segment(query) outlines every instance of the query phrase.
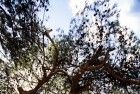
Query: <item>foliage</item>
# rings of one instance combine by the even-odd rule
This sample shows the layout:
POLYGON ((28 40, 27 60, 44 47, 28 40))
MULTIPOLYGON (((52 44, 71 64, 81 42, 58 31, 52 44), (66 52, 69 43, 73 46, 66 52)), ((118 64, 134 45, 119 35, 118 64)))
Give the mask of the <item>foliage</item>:
MULTIPOLYGON (((15 81, 19 84, 18 82, 22 77, 23 76, 26 78, 28 76, 21 73, 23 75, 19 75, 21 71, 22 73, 25 69, 27 73, 29 70, 28 77, 30 73, 31 74, 32 70, 31 68, 37 61, 39 62, 36 57, 37 57, 40 52, 44 49, 42 49, 45 44, 43 45, 42 46, 43 42, 41 37, 43 36, 43 30, 41 30, 42 26, 44 20, 40 20, 38 17, 39 12, 42 11, 46 12, 48 9, 49 1, 47 0, 0 0, 0 37, 1 49, 1 53, 3 56, 4 61, 3 65, 6 66, 5 68, 9 69, 8 74, 10 75, 7 75, 11 84, 14 85, 15 83, 11 81, 17 80, 15 81)), ((7 80, 6 82, 3 83, 7 83, 7 80)), ((28 80, 27 79, 23 79, 26 80, 28 80)))
POLYGON ((76 15, 72 20, 70 24, 70 28, 68 36, 62 32, 57 36, 53 38, 48 33, 52 30, 47 30, 43 23, 37 16, 38 12, 43 10, 48 11, 48 0, 1 0, 0 3, 0 41, 2 49, 2 54, 6 58, 2 58, 0 62, 0 71, 2 82, 4 83, 0 84, 1 90, 6 87, 10 94, 15 92, 19 92, 21 94, 36 94, 40 93, 47 94, 86 94, 94 93, 96 94, 104 92, 105 93, 117 93, 117 90, 121 90, 118 92, 129 93, 134 93, 138 94, 140 86, 140 55, 140 49, 139 40, 134 34, 134 33, 125 27, 121 26, 118 19, 119 17, 119 11, 117 11, 117 5, 112 3, 108 0, 97 0, 90 4, 87 1, 85 4, 85 8, 76 15))
POLYGON ((112 88, 117 86, 117 87, 121 88, 128 89, 128 92, 131 92, 138 91, 140 82, 139 81, 139 72, 140 74, 139 67, 140 67, 139 60, 139 51, 140 53, 139 46, 139 41, 132 31, 130 31, 125 27, 120 26, 119 20, 118 19, 119 15, 119 11, 116 10, 116 4, 112 4, 107 0, 98 0, 92 5, 88 5, 88 2, 85 6, 85 7, 82 12, 78 13, 76 18, 72 20, 71 24, 70 35, 72 35, 75 46, 76 45, 74 50, 77 55, 76 60, 80 58, 80 60, 74 62, 75 66, 76 66, 77 70, 74 74, 74 80, 77 76, 77 81, 72 84, 77 87, 74 93, 77 89, 81 89, 80 93, 81 91, 82 93, 84 89, 88 91, 90 90, 94 92, 98 93, 102 92, 109 93, 114 89, 112 88), (138 89, 134 90, 134 87, 138 89))

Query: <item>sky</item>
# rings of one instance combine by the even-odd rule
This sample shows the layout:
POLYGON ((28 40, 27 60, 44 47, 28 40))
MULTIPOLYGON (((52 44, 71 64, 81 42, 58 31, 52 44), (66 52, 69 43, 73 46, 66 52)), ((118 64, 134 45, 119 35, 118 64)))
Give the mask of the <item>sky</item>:
POLYGON ((122 25, 125 25, 131 29, 135 32, 137 36, 140 35, 140 0, 119 0, 119 6, 121 11, 120 14, 120 21, 122 25))
MULTIPOLYGON (((47 24, 48 27, 53 28, 54 31, 60 27, 62 29, 66 31, 68 31, 69 27, 69 22, 70 24, 71 19, 76 13, 77 12, 81 9, 83 8, 84 3, 86 0, 50 0, 50 6, 49 11, 48 15, 49 13, 49 18, 47 24)), ((137 36, 140 35, 140 25, 139 27, 140 23, 140 0, 112 0, 112 2, 113 2, 117 1, 118 3, 118 8, 120 11, 120 22, 122 26, 126 26, 135 32, 137 36)), ((93 2, 92 1, 94 0, 87 0, 93 2)))
POLYGON ((69 2, 70 4, 69 0, 50 0, 49 13, 48 12, 49 18, 47 24, 47 25, 49 28, 53 28, 54 31, 59 28, 64 29, 66 31, 68 31, 69 25, 70 22, 73 14, 72 13, 71 6, 70 8, 69 2))

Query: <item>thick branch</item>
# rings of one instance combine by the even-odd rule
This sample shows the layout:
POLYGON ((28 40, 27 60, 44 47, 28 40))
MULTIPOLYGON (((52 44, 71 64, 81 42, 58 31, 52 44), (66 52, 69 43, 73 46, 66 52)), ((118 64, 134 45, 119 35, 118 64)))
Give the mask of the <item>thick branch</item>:
POLYGON ((42 85, 49 81, 53 75, 54 75, 59 71, 53 70, 52 71, 48 76, 42 76, 44 77, 40 80, 38 80, 38 84, 36 85, 34 89, 27 91, 23 90, 23 88, 22 87, 18 87, 19 93, 22 94, 36 94, 39 88, 43 86, 42 85))
POLYGON ((136 85, 140 85, 140 80, 133 79, 129 79, 125 77, 124 77, 123 73, 122 73, 118 71, 116 71, 107 63, 106 65, 105 63, 104 69, 105 73, 109 74, 110 75, 117 80, 126 84, 130 85, 135 84, 136 85))
MULTIPOLYGON (((110 50, 109 50, 106 52, 104 60, 100 61, 99 59, 98 61, 98 58, 100 55, 102 51, 103 47, 104 46, 100 46, 96 52, 91 58, 90 60, 86 60, 88 61, 86 62, 80 66, 78 71, 76 72, 75 76, 72 77, 72 78, 71 92, 70 93, 72 92, 79 91, 79 93, 82 87, 79 86, 78 83, 82 76, 86 71, 91 71, 98 70, 104 67, 105 64, 108 59, 110 50), (98 65, 93 65, 96 63, 98 65)), ((87 87, 89 84, 86 84, 87 87)))

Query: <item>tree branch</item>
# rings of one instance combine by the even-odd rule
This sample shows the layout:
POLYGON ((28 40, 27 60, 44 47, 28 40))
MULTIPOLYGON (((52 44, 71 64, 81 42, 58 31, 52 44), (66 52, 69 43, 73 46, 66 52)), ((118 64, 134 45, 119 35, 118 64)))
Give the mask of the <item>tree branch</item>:
POLYGON ((23 88, 22 87, 18 87, 18 90, 20 94, 36 94, 39 88, 43 86, 42 85, 49 81, 53 75, 55 75, 58 71, 59 70, 54 70, 52 69, 51 73, 47 76, 42 76, 44 77, 40 80, 38 80, 38 84, 36 85, 34 89, 27 91, 23 90, 23 88))
POLYGON ((104 72, 110 75, 115 79, 126 84, 130 85, 135 84, 136 85, 140 85, 140 80, 133 79, 129 79, 125 77, 124 77, 123 73, 119 72, 120 71, 115 71, 107 62, 104 66, 104 69, 102 70, 106 71, 104 72))

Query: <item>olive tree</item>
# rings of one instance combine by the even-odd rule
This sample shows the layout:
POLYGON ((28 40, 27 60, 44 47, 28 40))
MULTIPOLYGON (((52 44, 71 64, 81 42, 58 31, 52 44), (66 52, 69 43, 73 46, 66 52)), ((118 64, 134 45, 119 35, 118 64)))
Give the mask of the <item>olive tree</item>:
POLYGON ((72 20, 70 24, 70 29, 68 34, 63 33, 63 30, 58 30, 60 33, 54 37, 50 36, 48 32, 53 32, 51 29, 49 30, 44 26, 43 21, 38 16, 38 12, 44 10, 46 14, 48 10, 48 0, 0 0, 0 32, 1 54, 3 57, 0 61, 0 73, 2 81, 0 85, 1 91, 5 92, 9 92, 9 94, 16 92, 20 94, 37 94, 41 93, 46 94, 78 94, 103 93, 112 93, 118 91, 124 93, 139 93, 140 83, 140 58, 139 60, 140 50, 139 39, 134 35, 133 31, 131 31, 126 27, 122 27, 119 22, 119 12, 116 4, 112 4, 109 0, 96 0, 90 5, 87 1, 83 10, 77 13, 77 14, 72 20))

